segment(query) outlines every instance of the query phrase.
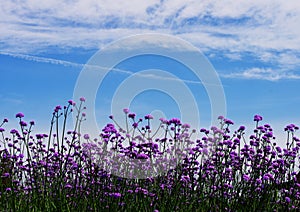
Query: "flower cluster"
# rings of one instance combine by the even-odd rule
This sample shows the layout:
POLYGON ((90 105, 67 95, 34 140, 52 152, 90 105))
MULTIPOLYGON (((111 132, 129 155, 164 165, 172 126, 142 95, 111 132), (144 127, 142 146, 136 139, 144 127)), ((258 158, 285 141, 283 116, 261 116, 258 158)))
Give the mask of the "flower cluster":
POLYGON ((9 121, 5 118, 0 126, 1 157, 0 166, 0 204, 5 211, 13 208, 18 211, 36 210, 51 211, 56 210, 105 211, 125 210, 130 211, 193 211, 198 210, 235 211, 247 209, 252 211, 261 210, 262 205, 266 210, 300 210, 300 175, 298 171, 300 142, 295 133, 299 128, 293 124, 286 126, 287 140, 286 149, 276 144, 272 128, 269 124, 262 124, 263 118, 258 115, 254 115, 255 128, 247 140, 246 137, 246 126, 241 126, 232 131, 234 122, 221 116, 219 117, 220 125, 198 131, 203 134, 198 139, 189 124, 184 124, 178 118, 162 119, 157 129, 153 129, 150 122, 155 118, 150 114, 138 119, 129 109, 124 109, 126 127, 121 127, 114 117, 110 116, 113 122, 106 125, 100 133, 98 138, 92 138, 85 132, 79 131, 86 118, 83 105, 86 99, 80 97, 80 105, 69 99, 67 106, 55 106, 53 113, 49 134, 31 134, 35 121, 25 122, 23 113, 16 114, 19 124, 19 129, 5 130, 4 125, 9 121), (74 129, 68 131, 66 128, 69 115, 77 112, 74 129))

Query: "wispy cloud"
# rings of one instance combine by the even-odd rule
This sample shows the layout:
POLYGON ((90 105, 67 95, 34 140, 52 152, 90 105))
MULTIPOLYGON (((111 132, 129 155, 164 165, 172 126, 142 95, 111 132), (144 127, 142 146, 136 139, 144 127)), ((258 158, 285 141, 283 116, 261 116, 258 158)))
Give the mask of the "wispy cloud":
POLYGON ((211 0, 200 1, 194 0, 185 1, 179 0, 169 0, 165 1, 153 0, 137 0, 129 1, 115 0, 113 4, 108 0, 81 0, 75 1, 63 0, 44 0, 42 5, 38 0, 31 0, 18 2, 8 0, 1 3, 0 12, 0 50, 8 52, 38 55, 40 51, 49 51, 48 47, 56 46, 61 49, 72 48, 99 49, 109 43, 125 36, 151 32, 173 34, 190 42, 204 51, 225 52, 224 56, 232 60, 240 60, 243 53, 250 53, 260 61, 274 64, 279 69, 294 69, 299 66, 300 54, 300 30, 299 26, 300 14, 300 1, 269 0, 263 1, 258 0, 246 1, 224 0, 225 1, 211 0))
POLYGON ((227 78, 231 78, 250 79, 266 80, 271 81, 277 81, 283 79, 300 79, 300 75, 298 75, 283 71, 274 70, 270 68, 250 68, 252 69, 247 69, 241 72, 235 73, 225 74, 221 74, 221 77, 227 78))
POLYGON ((199 80, 190 80, 182 79, 175 77, 158 76, 154 74, 137 73, 132 71, 118 68, 113 68, 96 65, 83 64, 79 63, 70 62, 70 61, 61 60, 50 58, 35 56, 24 54, 18 54, 14 53, 2 52, 0 50, 0 55, 4 55, 12 57, 26 60, 41 63, 48 63, 56 65, 70 66, 72 67, 83 68, 85 67, 90 70, 103 71, 107 71, 107 70, 118 73, 129 75, 136 75, 134 76, 139 77, 146 78, 156 80, 171 81, 175 81, 182 82, 190 84, 199 84, 217 86, 221 86, 218 84, 204 83, 199 80))
POLYGON ((83 64, 75 63, 67 61, 50 58, 43 57, 37 56, 35 56, 24 54, 13 53, 5 52, 0 51, 0 55, 4 55, 16 58, 18 58, 30 61, 45 63, 48 63, 58 65, 70 66, 77 67, 81 67, 81 68, 85 65, 83 64))

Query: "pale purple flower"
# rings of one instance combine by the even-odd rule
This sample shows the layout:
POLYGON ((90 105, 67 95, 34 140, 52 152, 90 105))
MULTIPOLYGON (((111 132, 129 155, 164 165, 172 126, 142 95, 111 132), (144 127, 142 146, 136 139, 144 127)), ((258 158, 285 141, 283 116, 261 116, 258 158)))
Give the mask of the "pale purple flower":
POLYGON ((145 119, 148 120, 153 119, 153 116, 150 114, 149 114, 145 116, 145 119))
POLYGON ((84 139, 88 140, 90 138, 88 134, 84 134, 84 139))

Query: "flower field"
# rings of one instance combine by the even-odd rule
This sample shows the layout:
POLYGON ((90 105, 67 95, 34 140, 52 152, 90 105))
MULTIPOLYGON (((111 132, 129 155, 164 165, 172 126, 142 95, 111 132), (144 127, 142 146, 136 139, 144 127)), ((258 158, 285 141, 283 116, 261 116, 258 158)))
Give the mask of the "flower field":
POLYGON ((148 115, 138 119, 135 114, 124 108, 126 127, 122 128, 114 117, 110 116, 112 123, 108 123, 99 134, 99 138, 92 138, 86 133, 80 131, 86 117, 84 104, 85 99, 81 98, 78 105, 70 99, 65 107, 55 106, 48 134, 32 134, 32 128, 36 125, 34 121, 26 122, 23 113, 16 114, 19 124, 16 129, 5 129, 5 125, 8 121, 5 117, 0 127, 0 159, 0 211, 149 211, 153 212, 174 211, 300 211, 300 192, 299 155, 300 140, 296 137, 297 125, 291 124, 285 127, 287 139, 285 148, 278 146, 271 125, 263 123, 263 117, 254 115, 254 129, 249 137, 245 136, 245 125, 235 128, 233 121, 220 116, 220 124, 209 129, 191 129, 189 125, 175 118, 168 120, 160 119, 161 123, 158 129, 152 129, 151 121, 154 117, 148 115), (65 129, 71 113, 76 113, 77 120, 73 129, 65 129), (197 131, 201 133, 200 137, 196 136, 197 131))

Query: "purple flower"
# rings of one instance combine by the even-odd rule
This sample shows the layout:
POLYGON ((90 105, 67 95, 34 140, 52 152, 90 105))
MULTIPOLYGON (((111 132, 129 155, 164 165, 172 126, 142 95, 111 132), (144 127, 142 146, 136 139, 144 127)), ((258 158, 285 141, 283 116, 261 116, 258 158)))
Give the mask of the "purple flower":
POLYGON ((85 98, 84 97, 80 97, 80 101, 83 102, 85 102, 85 98))
POLYGON ((0 132, 4 132, 6 130, 4 128, 0 128, 0 132))
POLYGON ((30 121, 30 125, 35 125, 35 122, 34 121, 30 121))
POLYGON ((12 134, 17 134, 19 132, 15 129, 13 129, 9 132, 12 134))
POLYGON ((291 201, 289 197, 285 197, 285 201, 288 203, 290 203, 290 201, 291 201))
POLYGON ((55 107, 54 111, 57 112, 63 108, 59 105, 55 107))
POLYGON ((112 119, 113 119, 113 115, 110 115, 109 118, 112 119))
POLYGON ((250 179, 251 178, 247 175, 245 174, 244 173, 243 178, 245 181, 249 181, 250 179))
POLYGON ((269 180, 269 175, 267 174, 266 173, 263 177, 264 180, 269 180))
POLYGON ((127 114, 129 113, 129 109, 128 108, 124 108, 123 111, 126 115, 127 114))
POLYGON ((9 177, 11 175, 8 173, 3 173, 3 175, 1 176, 5 177, 9 177))
POLYGON ((38 139, 42 139, 44 137, 43 134, 36 134, 36 138, 38 139))
POLYGON ((16 118, 23 118, 24 116, 24 114, 20 112, 21 113, 18 113, 16 114, 16 118))
POLYGON ((190 126, 189 124, 183 124, 182 127, 187 129, 191 127, 190 126))
POLYGON ((180 125, 181 123, 179 119, 177 118, 172 118, 170 121, 170 123, 172 123, 176 125, 180 125))
POLYGON ((110 195, 111 197, 120 198, 121 197, 121 193, 111 193, 110 195))
POLYGON ((245 126, 240 126, 238 130, 240 132, 244 131, 245 130, 245 126))
POLYGON ((68 103, 71 105, 75 106, 76 104, 73 100, 69 100, 68 103))
POLYGON ((137 114, 131 113, 127 116, 130 118, 134 119, 136 115, 137 114))
POLYGON ((149 114, 145 116, 145 119, 148 120, 153 119, 153 116, 149 114))
POLYGON ((88 134, 85 134, 84 137, 84 139, 88 140, 90 138, 88 134))
POLYGON ((23 121, 20 121, 19 124, 24 127, 28 126, 27 125, 27 123, 23 121))
POLYGON ((262 182, 262 180, 260 179, 256 179, 257 184, 261 184, 262 182))
POLYGON ((263 118, 261 117, 263 116, 257 115, 254 116, 254 121, 258 121, 256 122, 261 121, 262 121, 263 118))
POLYGON ((222 116, 218 116, 219 121, 220 120, 223 120, 225 118, 222 116))
POLYGON ((132 124, 133 128, 137 128, 138 126, 138 122, 137 124, 136 122, 132 124))
POLYGON ((143 154, 139 154, 137 157, 137 159, 148 159, 149 157, 145 154, 141 153, 143 154))
POLYGON ((8 119, 6 118, 4 118, 3 123, 7 123, 8 121, 8 119))
POLYGON ((66 183, 65 188, 72 188, 72 185, 68 184, 67 185, 66 183))
POLYGON ((224 119, 225 124, 232 125, 234 124, 234 122, 228 119, 224 119))

